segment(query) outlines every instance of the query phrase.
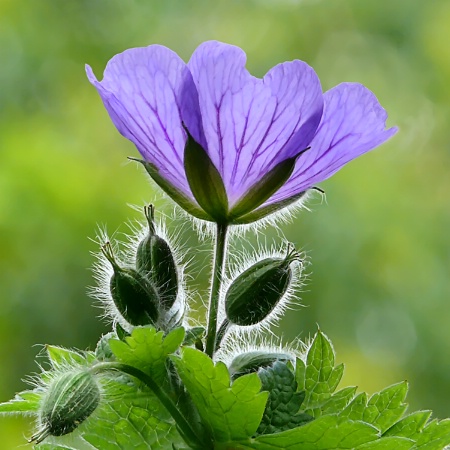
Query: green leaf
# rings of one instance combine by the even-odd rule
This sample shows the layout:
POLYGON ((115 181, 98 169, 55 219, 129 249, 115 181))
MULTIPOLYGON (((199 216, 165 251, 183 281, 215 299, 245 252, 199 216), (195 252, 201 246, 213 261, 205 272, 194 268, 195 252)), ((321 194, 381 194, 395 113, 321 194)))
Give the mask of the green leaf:
POLYGON ((339 415, 340 417, 345 418, 352 420, 362 420, 366 408, 367 402, 367 394, 363 392, 357 395, 347 406, 339 415))
MULTIPOLYGON (((172 443, 183 448, 185 444, 178 432, 171 416, 149 389, 124 375, 110 375, 104 384, 104 394, 105 400, 90 418, 81 424, 72 435, 67 435, 67 439, 72 439, 80 437, 96 449, 101 450, 121 450, 125 449, 152 450, 172 450, 172 443)), ((54 439, 58 444, 60 439, 54 439)), ((64 442, 63 436, 60 441, 64 442)))
POLYGON ((153 164, 146 161, 131 157, 128 158, 129 159, 141 163, 144 167, 150 176, 162 190, 184 210, 195 217, 205 220, 212 221, 212 218, 204 211, 195 204, 195 202, 174 186, 161 175, 157 167, 153 164))
POLYGON ((434 420, 427 425, 422 431, 419 437, 416 442, 417 449, 424 450, 440 450, 444 449, 448 445, 450 445, 450 419, 446 419, 441 421, 434 420))
POLYGON ((407 416, 403 418, 390 427, 384 434, 384 436, 398 436, 415 439, 416 441, 418 438, 420 433, 426 424, 432 414, 431 411, 418 411, 407 416))
POLYGON ((195 326, 197 327, 193 327, 186 330, 186 334, 183 343, 183 345, 188 346, 195 345, 196 347, 199 345, 203 345, 202 341, 206 333, 206 329, 204 327, 200 326, 195 326))
POLYGON ((57 445, 53 444, 40 444, 42 445, 38 445, 34 446, 34 449, 39 450, 71 450, 75 447, 57 445))
POLYGON ((367 404, 362 418, 365 422, 370 423, 377 427, 382 433, 392 426, 403 414, 408 406, 404 402, 408 390, 408 386, 406 382, 400 382, 384 389, 378 393, 373 394, 367 404))
POLYGON ((340 413, 350 402, 354 398, 357 387, 347 387, 335 393, 321 406, 320 411, 321 415, 328 414, 340 413))
MULTIPOLYGON (((335 356, 333 348, 330 341, 322 332, 318 331, 315 336, 307 355, 304 386, 306 391, 306 395, 303 407, 305 411, 315 416, 320 414, 321 405, 331 397, 331 395, 337 387, 342 377, 344 368, 342 364, 334 368, 335 360, 335 356)), ((297 383, 302 384, 301 378, 297 383)), ((297 376, 301 375, 301 368, 299 372, 297 376)))
POLYGON ((306 364, 299 358, 296 359, 295 375, 297 383, 297 389, 301 391, 305 391, 305 384, 306 368, 306 364))
POLYGON ((179 375, 191 396, 194 403, 197 407, 202 420, 217 442, 230 442, 247 438, 255 433, 261 420, 268 396, 268 392, 261 392, 261 382, 256 373, 245 375, 239 378, 231 384, 229 372, 225 364, 219 362, 215 365, 207 355, 193 348, 182 348, 181 357, 171 356, 179 375))
POLYGON ((262 390, 270 392, 262 420, 257 431, 258 434, 270 434, 291 429, 304 424, 314 419, 310 415, 298 412, 305 396, 304 391, 297 393, 297 385, 294 375, 285 363, 279 361, 274 363, 272 367, 261 369, 258 373, 262 383, 262 390))
POLYGON ((261 435, 246 442, 240 442, 242 448, 251 448, 259 450, 287 449, 294 450, 333 450, 354 449, 363 444, 374 441, 378 438, 378 430, 371 425, 360 422, 348 420, 342 420, 334 415, 328 415, 319 418, 310 422, 303 426, 290 430, 270 435, 261 435))
POLYGON ((256 221, 267 216, 283 209, 296 202, 303 197, 307 193, 304 191, 287 199, 261 207, 251 212, 232 221, 233 224, 248 224, 256 221))
POLYGON ((378 428, 382 433, 392 426, 402 415, 406 409, 407 405, 403 403, 407 392, 408 387, 406 382, 402 382, 391 386, 377 393, 373 394, 369 401, 367 401, 367 394, 361 393, 354 398, 350 404, 340 413, 340 417, 344 417, 353 420, 360 420, 372 424, 378 428))
POLYGON ((187 129, 184 130, 188 133, 184 154, 184 165, 187 178, 189 185, 194 196, 198 203, 205 212, 217 222, 227 222, 228 210, 228 200, 226 190, 223 181, 219 172, 202 146, 193 139, 187 129))
POLYGON ((72 350, 57 346, 49 345, 45 346, 47 355, 53 367, 56 368, 69 364, 69 365, 73 365, 74 363, 82 365, 87 365, 95 361, 96 358, 94 352, 84 352, 72 350))
POLYGON ((79 450, 95 449, 100 450, 122 450, 126 449, 151 450, 172 450, 174 445, 181 449, 187 447, 178 432, 171 416, 149 389, 125 375, 110 373, 103 385, 105 399, 91 417, 87 419, 73 432, 64 436, 47 438, 42 444, 35 446, 36 450, 70 449, 79 450))
POLYGON ((400 437, 383 437, 374 441, 358 446, 355 450, 408 450, 414 448, 414 441, 406 438, 400 437))
POLYGON ((125 338, 125 342, 113 339, 109 341, 110 347, 119 362, 133 366, 139 369, 152 377, 155 382, 160 382, 164 380, 166 376, 166 360, 168 355, 176 351, 184 340, 184 328, 178 328, 172 331, 164 338, 164 333, 161 331, 157 332, 155 328, 151 327, 138 327, 133 330, 131 336, 125 338))
POLYGON ((0 403, 0 414, 33 414, 38 410, 40 401, 43 394, 35 391, 24 391, 19 393, 11 400, 7 402, 0 403))
POLYGON ((284 185, 291 175, 295 167, 296 161, 299 155, 294 156, 296 157, 289 158, 279 163, 271 170, 267 173, 242 196, 231 209, 229 215, 230 220, 238 219, 253 211, 259 207, 284 185))

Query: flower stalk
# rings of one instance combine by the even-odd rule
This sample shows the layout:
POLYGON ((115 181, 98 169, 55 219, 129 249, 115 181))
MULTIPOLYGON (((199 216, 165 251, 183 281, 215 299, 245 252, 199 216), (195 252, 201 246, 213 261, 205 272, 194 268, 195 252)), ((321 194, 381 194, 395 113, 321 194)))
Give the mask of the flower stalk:
POLYGON ((207 332, 206 341, 206 347, 205 351, 208 356, 212 357, 216 349, 217 320, 219 300, 223 274, 225 257, 228 225, 219 223, 217 224, 216 239, 214 253, 214 264, 212 278, 212 282, 210 294, 207 332))

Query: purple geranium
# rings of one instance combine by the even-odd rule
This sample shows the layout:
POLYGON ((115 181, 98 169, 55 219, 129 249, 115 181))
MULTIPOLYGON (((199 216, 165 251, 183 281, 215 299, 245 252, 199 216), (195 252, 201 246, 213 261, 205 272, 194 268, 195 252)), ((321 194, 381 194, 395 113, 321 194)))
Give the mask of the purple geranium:
POLYGON ((247 223, 284 207, 298 199, 310 188, 329 177, 351 160, 384 142, 396 133, 396 128, 385 129, 386 113, 373 93, 359 83, 342 83, 323 94, 318 76, 309 65, 299 60, 283 63, 274 67, 261 79, 252 76, 245 68, 246 55, 239 47, 213 41, 200 44, 187 64, 173 51, 161 45, 130 49, 112 58, 107 65, 102 82, 97 81, 89 65, 86 70, 90 82, 96 87, 111 118, 120 133, 135 144, 149 173, 162 188, 187 211, 200 218, 214 221, 223 220, 229 223, 247 223), (187 156, 188 147, 195 148, 192 152, 187 156))

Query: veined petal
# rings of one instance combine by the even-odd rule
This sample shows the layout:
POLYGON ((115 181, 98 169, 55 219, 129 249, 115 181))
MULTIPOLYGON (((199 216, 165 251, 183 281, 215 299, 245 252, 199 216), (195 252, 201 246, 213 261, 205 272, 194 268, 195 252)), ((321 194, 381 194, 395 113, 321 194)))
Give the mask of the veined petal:
POLYGON ((164 46, 155 45, 143 48, 133 48, 115 56, 107 64, 102 82, 98 81, 89 66, 85 68, 91 83, 96 87, 113 122, 122 135, 133 142, 145 160, 157 168, 160 175, 195 202, 186 179, 183 163, 183 156, 186 136, 182 126, 182 121, 191 129, 191 133, 201 141, 201 123, 196 89, 187 66, 177 54, 164 46))
POLYGON ((320 84, 313 70, 306 64, 300 61, 281 64, 270 70, 262 80, 251 76, 245 67, 246 59, 245 53, 237 47, 217 42, 207 42, 198 47, 188 64, 197 88, 208 154, 221 175, 223 179, 231 206, 255 184, 258 180, 278 163, 302 150, 299 146, 306 145, 313 135, 320 121, 322 110, 322 100, 320 84), (295 134, 303 128, 304 136, 295 134))
POLYGON ((328 178, 353 159, 367 152, 386 141, 398 131, 396 127, 385 129, 387 114, 371 91, 359 83, 343 83, 324 93, 324 109, 322 119, 316 134, 310 144, 311 148, 300 157, 292 175, 288 181, 265 205, 285 200, 299 193, 328 178))

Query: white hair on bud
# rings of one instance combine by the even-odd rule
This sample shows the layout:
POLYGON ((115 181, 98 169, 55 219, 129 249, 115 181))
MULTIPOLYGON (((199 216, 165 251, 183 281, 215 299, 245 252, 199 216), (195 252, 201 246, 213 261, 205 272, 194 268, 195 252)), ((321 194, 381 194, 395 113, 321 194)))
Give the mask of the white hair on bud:
MULTIPOLYGON (((223 341, 225 345, 228 340, 236 339, 236 336, 242 335, 244 339, 251 334, 261 335, 266 331, 273 334, 270 328, 278 322, 287 309, 292 309, 297 306, 302 306, 299 299, 298 294, 304 284, 302 276, 302 272, 305 265, 305 257, 304 253, 299 253, 299 260, 293 261, 290 265, 292 272, 292 278, 286 291, 274 308, 261 322, 247 326, 243 326, 230 324, 227 332, 224 336, 223 341)), ((218 323, 220 324, 226 319, 225 306, 225 299, 226 293, 233 281, 241 274, 259 261, 268 258, 277 258, 284 259, 291 245, 288 241, 284 241, 281 247, 274 242, 269 247, 266 242, 262 243, 258 239, 257 248, 254 247, 250 253, 243 250, 233 254, 229 259, 227 269, 222 283, 218 314, 218 323)))
MULTIPOLYGON (((184 248, 181 237, 183 229, 179 228, 175 231, 169 231, 166 225, 167 220, 172 221, 175 217, 166 214, 157 209, 157 218, 155 218, 155 233, 160 237, 167 242, 175 262, 177 272, 178 286, 178 290, 177 297, 175 302, 167 313, 163 323, 160 324, 164 329, 188 314, 188 304, 186 300, 187 295, 187 291, 185 279, 186 268, 189 264, 192 258, 185 260, 182 255, 187 255, 188 253, 184 248)), ((131 262, 135 267, 137 250, 140 242, 145 238, 148 233, 148 224, 146 220, 143 221, 127 222, 131 233, 125 235, 126 239, 124 243, 127 260, 131 262)), ((137 208, 142 212, 143 208, 137 208)), ((160 287, 156 286, 157 290, 160 287)))
MULTIPOLYGON (((156 234, 166 241, 172 253, 177 270, 178 284, 177 299, 165 316, 164 322, 159 324, 163 329, 187 316, 188 310, 188 304, 186 300, 190 295, 187 291, 184 273, 192 258, 186 261, 182 256, 189 253, 183 249, 181 237, 182 229, 176 232, 169 232, 165 224, 165 220, 174 218, 159 211, 154 223, 156 234)), ((99 302, 103 312, 103 317, 113 323, 118 323, 127 331, 131 331, 132 327, 120 314, 115 305, 110 292, 110 280, 114 273, 112 266, 103 253, 100 251, 92 253, 96 259, 93 265, 93 272, 97 285, 88 289, 89 295, 99 302)), ((145 219, 127 222, 130 233, 123 233, 124 238, 120 244, 115 239, 111 243, 116 260, 122 267, 135 268, 136 262, 136 254, 139 244, 146 236, 148 232, 148 224, 145 219)), ((95 241, 101 246, 110 241, 107 232, 104 228, 99 227, 95 241)), ((143 208, 132 206, 133 208, 142 212, 143 208)))
POLYGON ((250 333, 244 336, 240 333, 236 333, 232 331, 229 336, 231 337, 224 342, 214 356, 214 360, 223 362, 229 367, 235 357, 239 356, 245 353, 253 352, 278 353, 282 353, 288 355, 294 363, 297 358, 306 360, 307 345, 300 340, 297 340, 293 343, 287 344, 282 341, 282 338, 275 336, 270 337, 262 336, 258 333, 250 333))
MULTIPOLYGON (((127 331, 131 331, 132 327, 122 316, 117 309, 110 292, 110 282, 114 272, 113 268, 101 250, 90 253, 96 258, 92 266, 93 277, 97 285, 88 287, 88 295, 96 301, 96 305, 102 310, 101 318, 114 324, 118 323, 127 331)), ((108 242, 111 244, 115 258, 119 264, 127 266, 122 250, 120 249, 116 240, 110 238, 104 226, 102 227, 99 226, 97 231, 96 238, 91 240, 101 247, 108 242)))
MULTIPOLYGON (((47 424, 42 423, 41 411, 50 389, 59 378, 70 373, 76 374, 81 372, 92 373, 92 380, 96 385, 100 395, 99 399, 100 403, 95 410, 101 410, 103 404, 115 400, 115 394, 108 394, 109 389, 108 386, 114 381, 115 373, 96 373, 91 370, 95 359, 95 353, 88 351, 85 352, 72 349, 68 349, 58 346, 50 346, 44 345, 37 357, 46 357, 47 368, 38 362, 39 371, 32 375, 25 377, 23 381, 34 388, 32 392, 38 396, 38 409, 34 411, 24 412, 20 412, 21 415, 27 415, 34 418, 36 432, 30 440, 34 438, 45 439, 44 444, 57 446, 72 443, 71 448, 79 448, 86 444, 79 433, 69 433, 66 435, 55 437, 46 433, 47 424), (55 357, 49 350, 53 348, 57 357, 55 357)), ((94 411, 91 417, 97 412, 94 411)))

